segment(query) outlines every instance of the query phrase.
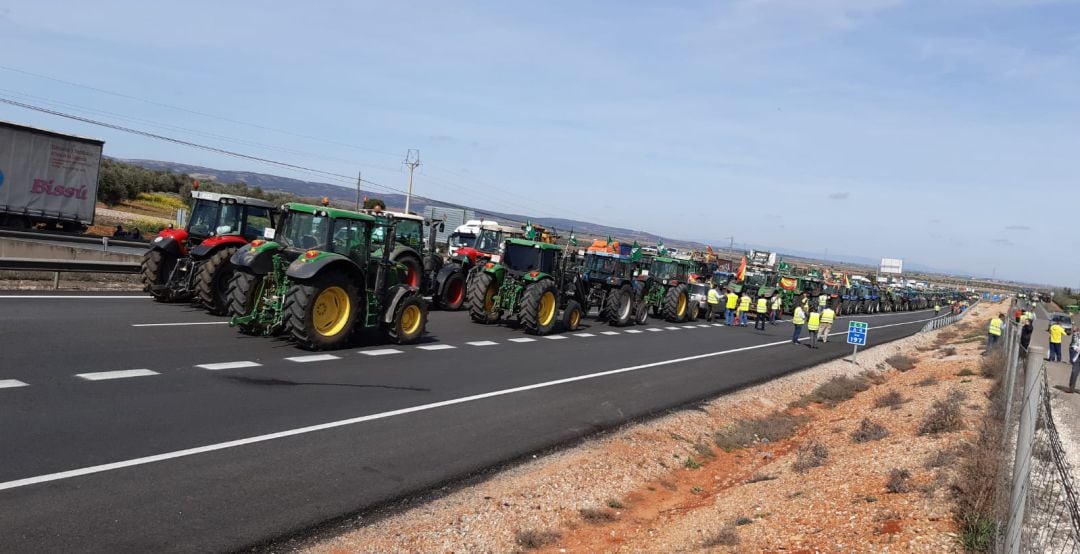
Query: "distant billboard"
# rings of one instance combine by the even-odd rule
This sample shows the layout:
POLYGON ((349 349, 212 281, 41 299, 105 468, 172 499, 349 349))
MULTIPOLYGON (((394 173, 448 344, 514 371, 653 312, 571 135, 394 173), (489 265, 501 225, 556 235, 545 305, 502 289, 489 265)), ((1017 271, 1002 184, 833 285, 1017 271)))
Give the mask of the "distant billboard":
POLYGON ((753 266, 760 266, 771 267, 775 265, 776 261, 776 253, 773 252, 750 250, 748 257, 748 263, 753 266))
POLYGON ((880 273, 885 274, 899 274, 903 273, 903 260, 899 259, 881 258, 880 273))

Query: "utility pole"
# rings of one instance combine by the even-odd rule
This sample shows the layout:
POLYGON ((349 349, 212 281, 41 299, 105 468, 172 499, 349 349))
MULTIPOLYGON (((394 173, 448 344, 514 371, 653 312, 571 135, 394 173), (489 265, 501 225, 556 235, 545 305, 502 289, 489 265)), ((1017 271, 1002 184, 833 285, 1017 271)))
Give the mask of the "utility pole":
POLYGON ((360 211, 361 207, 361 182, 362 184, 361 172, 358 172, 357 184, 356 197, 356 211, 360 211))
POLYGON ((409 168, 408 192, 406 197, 405 212, 409 214, 413 184, 413 174, 415 169, 421 164, 418 149, 409 149, 403 163, 409 168))
POLYGON ((734 248, 734 237, 732 236, 728 236, 730 237, 723 237, 729 239, 729 250, 733 250, 734 248))

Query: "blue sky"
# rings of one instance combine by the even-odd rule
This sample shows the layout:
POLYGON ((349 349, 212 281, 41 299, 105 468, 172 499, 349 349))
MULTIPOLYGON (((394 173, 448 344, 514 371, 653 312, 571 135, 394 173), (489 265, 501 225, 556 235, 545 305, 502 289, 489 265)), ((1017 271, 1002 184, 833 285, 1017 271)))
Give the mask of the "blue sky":
MULTIPOLYGON (((423 163, 416 193, 496 210, 585 219, 690 239, 775 245, 797 250, 901 258, 926 265, 1080 287, 1080 233, 1069 228, 1080 187, 1075 184, 1080 148, 1080 7, 1074 2, 1003 0, 912 2, 893 0, 750 0, 734 2, 148 2, 0 2, 0 64, 216 116, 208 117, 0 69, 0 96, 341 174, 404 188, 401 161, 407 148, 420 148, 423 163)), ((103 138, 109 156, 150 158, 321 179, 0 105, 0 118, 103 138)))

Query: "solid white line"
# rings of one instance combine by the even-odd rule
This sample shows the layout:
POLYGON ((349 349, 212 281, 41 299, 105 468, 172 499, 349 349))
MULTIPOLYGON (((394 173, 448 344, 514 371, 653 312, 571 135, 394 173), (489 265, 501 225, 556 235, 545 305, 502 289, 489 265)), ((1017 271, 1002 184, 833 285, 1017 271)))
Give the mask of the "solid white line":
POLYGON ((663 329, 654 327, 649 328, 645 329, 647 331, 654 332, 658 332, 663 331, 663 329))
POLYGON ((614 335, 618 335, 621 334, 617 331, 605 331, 600 333, 603 335, 607 335, 610 336, 614 335))
POLYGON ((403 353, 403 351, 395 349, 377 349, 373 350, 361 351, 359 353, 364 355, 371 356, 379 356, 399 354, 403 353))
MULTIPOLYGON (((425 411, 533 390, 548 388, 569 383, 703 359, 791 343, 789 339, 781 341, 649 363, 495 391, 341 420, 230 441, 105 464, 4 482, 0 482, 0 491, 147 464, 199 454, 217 451, 335 428, 425 411)), ((922 323, 930 319, 885 325, 877 328, 922 323)))
POLYGON ((596 336, 592 333, 582 332, 583 333, 577 333, 573 336, 585 338, 596 336))
POLYGON ((629 329, 625 331, 625 332, 629 334, 638 334, 643 332, 643 331, 636 329, 629 329))
POLYGON ((429 351, 446 350, 450 349, 454 349, 457 347, 447 344, 436 344, 432 345, 428 345, 418 346, 417 349, 429 351))
POLYGON ((135 327, 153 327, 176 326, 186 326, 209 325, 227 325, 229 321, 213 321, 211 322, 187 322, 165 323, 155 323, 133 324, 130 326, 135 327))
POLYGON ((239 361, 237 362, 214 363, 197 365, 194 367, 210 370, 216 370, 233 369, 253 367, 261 367, 260 363, 249 361, 239 361))
POLYGON ((86 380, 93 381, 117 379, 146 376, 158 375, 160 373, 147 369, 136 369, 132 370, 125 370, 89 373, 77 374, 75 376, 86 380))
POLYGON ((13 379, 6 379, 4 380, 0 380, 0 389, 6 388, 10 388, 30 386, 28 384, 19 380, 13 379))
POLYGON ((494 341, 488 341, 477 341, 467 342, 466 344, 473 346, 491 346, 499 344, 494 341))
POLYGON ((95 295, 0 295, 0 299, 147 299, 152 298, 149 296, 132 296, 110 295, 97 296, 95 295))
POLYGON ((305 363, 323 361, 327 361, 341 358, 338 356, 327 354, 321 354, 319 355, 310 355, 284 358, 285 360, 300 363, 305 363))
POLYGON ((522 337, 520 338, 513 338, 507 339, 511 342, 520 343, 536 342, 536 339, 527 337, 522 337))
POLYGON ((560 340, 568 338, 564 335, 548 335, 543 337, 546 339, 553 340, 560 340))

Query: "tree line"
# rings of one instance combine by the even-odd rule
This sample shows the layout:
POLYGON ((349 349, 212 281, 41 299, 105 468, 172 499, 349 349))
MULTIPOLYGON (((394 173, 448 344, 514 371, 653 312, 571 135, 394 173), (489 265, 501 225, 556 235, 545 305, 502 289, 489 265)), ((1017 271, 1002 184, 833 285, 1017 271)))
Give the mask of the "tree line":
MULTIPOLYGON (((97 199, 110 206, 115 206, 123 201, 136 199, 140 193, 164 192, 178 194, 185 203, 190 203, 193 180, 188 174, 149 169, 104 157, 101 163, 98 179, 97 199)), ((214 181, 200 181, 199 190, 210 192, 226 193, 268 200, 279 204, 299 200, 297 196, 288 193, 264 191, 261 187, 248 185, 244 183, 221 183, 214 181)))

